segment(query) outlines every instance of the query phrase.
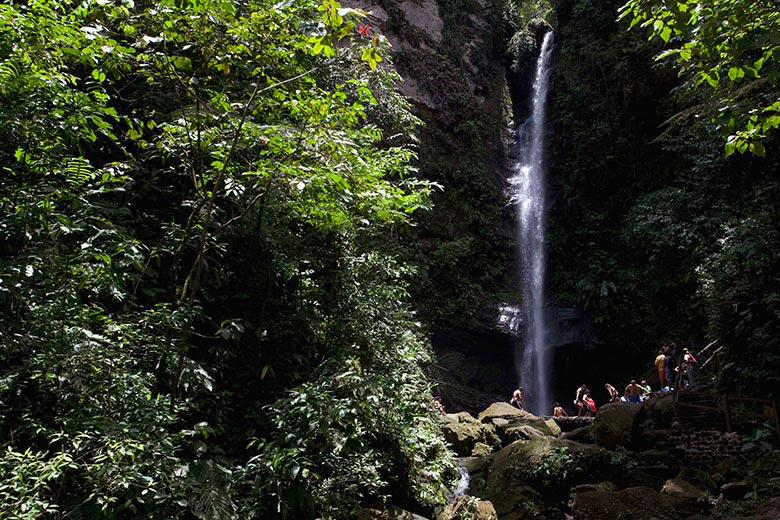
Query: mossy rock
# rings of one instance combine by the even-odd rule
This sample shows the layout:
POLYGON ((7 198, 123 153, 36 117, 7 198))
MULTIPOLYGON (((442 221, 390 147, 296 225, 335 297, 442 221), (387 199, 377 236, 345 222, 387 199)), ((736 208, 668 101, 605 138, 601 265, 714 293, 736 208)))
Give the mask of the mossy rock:
POLYGON ((597 445, 610 449, 614 449, 620 446, 629 446, 636 432, 643 409, 642 404, 621 402, 606 404, 599 409, 592 425, 593 438, 597 445))
POLYGON ((607 480, 613 478, 622 479, 622 469, 604 449, 594 445, 581 444, 548 436, 544 436, 527 441, 517 441, 493 454, 487 471, 481 474, 481 479, 470 488, 472 493, 491 501, 502 520, 508 515, 530 514, 532 509, 538 514, 552 504, 559 504, 568 500, 569 489, 576 485, 607 480))
POLYGON ((490 446, 482 442, 477 442, 472 449, 471 454, 472 457, 483 457, 487 456, 491 454, 493 450, 490 446))
POLYGON ((594 443, 592 423, 588 425, 581 427, 571 431, 563 433, 560 438, 576 442, 583 443, 594 443))
POLYGON ((480 456, 470 456, 466 457, 462 457, 458 458, 458 466, 461 466, 466 469, 471 476, 484 471, 487 470, 491 462, 490 457, 480 456))
POLYGON ((684 467, 677 475, 676 479, 684 480, 701 489, 712 494, 716 494, 719 488, 719 487, 711 477, 710 474, 702 470, 696 468, 684 467))
POLYGON ((436 516, 436 520, 498 520, 498 516, 494 507, 490 501, 480 499, 466 495, 464 495, 457 498, 452 502, 446 506, 442 513, 436 516))
POLYGON ((521 417, 532 414, 519 409, 509 403, 501 402, 497 402, 492 404, 486 409, 478 414, 477 419, 483 422, 490 422, 495 418, 501 418, 509 420, 516 417, 521 417))
POLYGON ((467 456, 471 455, 474 448, 477 443, 481 443, 491 447, 500 447, 501 441, 495 432, 495 428, 489 424, 482 423, 466 412, 456 413, 457 421, 450 421, 442 426, 442 432, 445 438, 450 444, 458 456, 467 456))
POLYGON ((511 444, 513 442, 519 440, 530 440, 539 437, 545 436, 545 434, 530 425, 522 424, 524 425, 501 428, 497 427, 497 431, 505 445, 511 444))
POLYGON ((493 425, 503 444, 507 445, 517 440, 532 438, 538 433, 549 436, 558 436, 561 432, 560 427, 552 419, 545 419, 525 411, 518 409, 508 403, 498 402, 491 405, 478 415, 478 419, 484 423, 493 425))
POLYGON ((574 495, 582 493, 599 491, 608 492, 612 492, 617 490, 617 485, 614 483, 609 481, 597 482, 599 483, 585 484, 579 485, 572 488, 572 492, 574 495))
POLYGON ((697 500, 708 495, 706 492, 686 480, 678 478, 666 480, 661 490, 661 493, 674 496, 682 499, 691 500, 697 500))

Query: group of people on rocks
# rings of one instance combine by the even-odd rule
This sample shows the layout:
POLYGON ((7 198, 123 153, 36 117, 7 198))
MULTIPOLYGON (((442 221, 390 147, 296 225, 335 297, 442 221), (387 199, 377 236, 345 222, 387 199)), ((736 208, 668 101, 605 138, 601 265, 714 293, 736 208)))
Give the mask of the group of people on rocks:
MULTIPOLYGON (((661 391, 669 391, 673 389, 671 385, 676 379, 683 390, 695 386, 695 369, 699 362, 687 347, 683 349, 682 363, 678 365, 676 361, 677 345, 671 341, 662 345, 658 355, 655 360, 655 365, 658 371, 661 391)), ((605 382, 604 386, 609 395, 609 403, 618 402, 641 402, 649 398, 652 392, 651 387, 645 379, 639 383, 633 378, 623 391, 623 395, 611 384, 605 382)), ((577 410, 577 417, 592 417, 596 411, 596 405, 586 384, 582 384, 576 391, 573 403, 577 410)), ((523 387, 519 386, 513 393, 510 403, 520 409, 524 409, 523 396, 523 387)), ((570 416, 559 402, 555 402, 552 416, 557 417, 570 416)))
POLYGON ((688 348, 683 349, 682 363, 678 365, 677 360, 677 347, 675 343, 671 342, 667 342, 662 345, 654 363, 658 373, 659 380, 661 384, 661 390, 666 391, 672 390, 676 380, 678 381, 682 389, 687 389, 696 385, 695 376, 695 371, 698 361, 688 348))

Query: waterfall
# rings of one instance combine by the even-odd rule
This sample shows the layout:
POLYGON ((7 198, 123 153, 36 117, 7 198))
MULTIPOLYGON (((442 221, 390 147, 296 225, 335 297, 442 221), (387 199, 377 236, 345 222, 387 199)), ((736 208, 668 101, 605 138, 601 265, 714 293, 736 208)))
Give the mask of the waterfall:
POLYGON ((461 496, 465 495, 468 490, 469 485, 470 481, 470 476, 466 468, 459 466, 457 468, 460 474, 460 478, 454 490, 448 494, 449 496, 449 501, 452 502, 457 498, 461 496))
POLYGON ((532 109, 530 117, 519 127, 515 140, 514 154, 517 158, 512 168, 510 200, 515 207, 518 221, 517 230, 517 244, 520 261, 520 274, 524 321, 524 346, 516 349, 515 363, 520 385, 524 386, 524 401, 526 409, 538 415, 549 414, 551 410, 549 353, 547 352, 544 310, 544 289, 546 256, 545 251, 545 224, 544 151, 545 111, 551 67, 551 58, 553 46, 553 32, 548 32, 544 38, 537 64, 533 86, 532 109))

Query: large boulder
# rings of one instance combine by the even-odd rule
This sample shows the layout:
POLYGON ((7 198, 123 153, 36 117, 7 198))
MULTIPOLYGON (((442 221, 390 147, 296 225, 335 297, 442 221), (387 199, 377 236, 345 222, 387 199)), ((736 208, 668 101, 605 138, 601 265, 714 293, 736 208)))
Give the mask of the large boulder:
MULTIPOLYGON (((442 426, 442 431, 445 438, 450 444, 455 452, 460 456, 470 456, 475 447, 479 443, 492 447, 499 448, 501 441, 495 432, 495 428, 491 424, 487 424, 479 421, 466 412, 461 412, 456 414, 442 426)), ((479 449, 480 454, 484 454, 484 448, 479 449)))
POLYGON ((717 494, 719 487, 711 477, 709 473, 697 468, 685 467, 681 469, 676 478, 688 482, 696 487, 705 491, 712 495, 717 494))
POLYGON ((594 440, 597 445, 610 449, 614 449, 620 446, 628 446, 634 437, 642 412, 642 405, 638 403, 619 402, 606 404, 599 409, 592 425, 592 431, 594 440))
POLYGON ((691 500, 697 500, 708 495, 706 492, 687 481, 679 478, 674 478, 666 481, 660 493, 674 496, 682 499, 691 500))
POLYGON ((666 429, 671 427, 674 420, 675 413, 674 406, 674 399, 672 393, 656 394, 642 404, 648 418, 648 425, 654 429, 666 429))
POLYGON ((492 425, 504 444, 507 445, 517 440, 525 440, 544 435, 549 436, 559 436, 562 430, 554 420, 539 417, 526 411, 520 410, 508 403, 498 402, 492 404, 482 412, 478 414, 478 419, 483 423, 492 425))
POLYGON ((491 501, 501 520, 526 518, 566 501, 570 489, 576 485, 616 478, 621 479, 623 468, 615 464, 606 450, 594 445, 585 445, 548 436, 544 436, 527 441, 517 441, 490 456, 491 462, 488 468, 471 476, 470 493, 491 501))
POLYGON ((592 425, 590 423, 586 426, 580 427, 570 431, 567 431, 561 434, 560 438, 576 442, 589 444, 594 442, 593 438, 592 425))

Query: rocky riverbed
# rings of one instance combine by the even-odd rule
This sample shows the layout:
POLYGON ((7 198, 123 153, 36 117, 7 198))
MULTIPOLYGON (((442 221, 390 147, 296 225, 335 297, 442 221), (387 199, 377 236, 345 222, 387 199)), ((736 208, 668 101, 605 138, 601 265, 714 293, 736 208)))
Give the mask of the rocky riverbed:
MULTIPOLYGON (((659 395, 643 403, 616 403, 603 406, 592 421, 575 418, 542 418, 517 409, 506 403, 494 403, 475 417, 467 412, 442 415, 442 431, 458 457, 459 465, 467 471, 468 485, 464 495, 455 498, 448 508, 435 516, 436 520, 642 520, 702 520, 707 519, 780 520, 780 453, 770 437, 748 437, 698 426, 691 430, 675 419, 672 395, 659 395)), ((364 519, 425 519, 401 510, 371 511, 362 512, 364 519)))

